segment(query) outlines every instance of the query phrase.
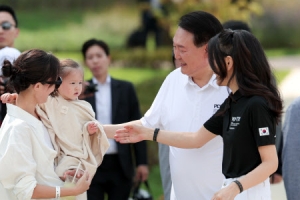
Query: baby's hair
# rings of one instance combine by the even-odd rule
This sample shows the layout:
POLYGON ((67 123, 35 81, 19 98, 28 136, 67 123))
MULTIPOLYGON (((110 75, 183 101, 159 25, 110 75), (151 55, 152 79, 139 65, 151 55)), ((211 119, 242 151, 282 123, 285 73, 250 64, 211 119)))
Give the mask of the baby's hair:
MULTIPOLYGON (((75 61, 71 59, 64 59, 60 61, 60 65, 59 76, 62 77, 62 81, 64 81, 64 77, 68 76, 68 75, 71 71, 75 69, 76 70, 80 70, 82 73, 83 76, 83 68, 75 61)), ((55 89, 53 93, 51 93, 51 96, 57 96, 58 94, 58 89, 55 89)))
POLYGON ((76 69, 81 70, 83 74, 83 68, 75 61, 71 59, 65 59, 60 61, 60 69, 59 76, 61 76, 63 78, 67 76, 70 72, 71 70, 76 69))

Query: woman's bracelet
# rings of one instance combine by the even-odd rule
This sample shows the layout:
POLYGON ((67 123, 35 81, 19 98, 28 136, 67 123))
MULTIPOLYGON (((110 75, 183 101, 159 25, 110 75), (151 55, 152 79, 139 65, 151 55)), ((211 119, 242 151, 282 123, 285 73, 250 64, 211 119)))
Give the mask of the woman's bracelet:
POLYGON ((232 181, 235 182, 238 186, 240 190, 240 193, 244 192, 243 191, 243 187, 241 183, 237 180, 232 181))
POLYGON ((55 194, 56 198, 56 199, 60 199, 60 194, 61 190, 60 192, 60 186, 56 186, 56 196, 55 194))
POLYGON ((160 129, 159 128, 155 128, 153 136, 153 141, 157 142, 155 141, 157 141, 157 136, 160 129))

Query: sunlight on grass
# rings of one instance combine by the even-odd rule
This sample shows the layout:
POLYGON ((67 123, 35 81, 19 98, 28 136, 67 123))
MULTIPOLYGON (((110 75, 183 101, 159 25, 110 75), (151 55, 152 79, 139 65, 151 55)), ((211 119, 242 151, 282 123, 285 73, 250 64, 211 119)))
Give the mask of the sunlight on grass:
MULTIPOLYGON (((158 179, 154 177, 160 177, 160 170, 158 165, 155 166, 150 169, 149 183, 152 194, 154 198, 153 200, 163 200, 163 193, 161 180, 160 178, 158 179), (157 187, 158 186, 160 187, 157 187)), ((141 188, 145 188, 144 186, 141 188)))
POLYGON ((135 84, 136 85, 153 78, 158 77, 156 76, 165 77, 170 71, 171 70, 159 69, 150 69, 132 68, 110 68, 109 71, 112 76, 116 78, 126 80, 131 82, 135 84))
POLYGON ((61 12, 54 13, 46 10, 41 11, 37 11, 33 16, 31 12, 20 12, 20 24, 21 32, 17 40, 15 46, 22 51, 34 48, 40 48, 45 50, 54 52, 59 51, 73 51, 80 50, 83 43, 87 40, 93 38, 101 39, 107 42, 111 48, 123 48, 126 42, 126 40, 131 31, 137 28, 140 24, 140 18, 139 9, 134 6, 130 7, 119 4, 116 6, 99 11, 87 11, 71 10, 65 13, 59 13, 61 12))
POLYGON ((281 83, 284 79, 290 72, 291 71, 286 69, 284 70, 277 70, 273 71, 275 78, 276 76, 277 85, 281 83))
POLYGON ((265 51, 267 56, 270 57, 286 56, 287 55, 300 55, 300 49, 283 48, 282 48, 280 49, 270 49, 265 51))
MULTIPOLYGON (((116 67, 110 67, 109 70, 110 75, 115 78, 129 81, 136 85, 140 84, 148 80, 153 79, 156 77, 165 77, 169 74, 171 70, 169 69, 158 69, 144 68, 132 67, 128 68, 116 67)), ((92 76, 90 70, 85 67, 84 66, 82 56, 77 52, 58 52, 53 54, 60 58, 58 59, 63 59, 70 58, 74 60, 84 67, 85 79, 86 80, 90 79, 92 76)))

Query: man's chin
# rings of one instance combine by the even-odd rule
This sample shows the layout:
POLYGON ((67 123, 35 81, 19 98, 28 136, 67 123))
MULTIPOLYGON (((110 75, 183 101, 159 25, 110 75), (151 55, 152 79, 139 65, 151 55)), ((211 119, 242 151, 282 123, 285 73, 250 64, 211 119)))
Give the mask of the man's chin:
POLYGON ((187 71, 185 66, 181 66, 180 69, 182 74, 187 74, 187 71))

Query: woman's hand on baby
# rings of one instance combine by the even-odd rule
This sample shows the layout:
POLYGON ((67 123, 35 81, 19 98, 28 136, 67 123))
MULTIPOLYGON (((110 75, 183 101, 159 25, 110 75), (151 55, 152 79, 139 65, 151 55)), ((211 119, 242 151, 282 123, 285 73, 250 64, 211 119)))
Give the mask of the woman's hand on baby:
MULTIPOLYGON (((67 176, 67 175, 74 176, 76 172, 76 169, 68 169, 70 170, 66 170, 63 175, 64 176, 59 178, 61 178, 61 180, 65 181, 65 180, 67 176)), ((84 172, 83 170, 79 169, 76 175, 76 178, 81 178, 83 176, 84 172)))
POLYGON ((92 179, 91 175, 90 177, 87 171, 85 171, 81 177, 77 182, 74 188, 78 193, 77 195, 81 194, 89 189, 90 184, 92 179))
POLYGON ((94 122, 90 122, 87 127, 88 133, 91 135, 95 134, 98 130, 98 127, 96 123, 94 122))
POLYGON ((9 103, 14 104, 18 96, 18 94, 14 93, 13 94, 9 93, 5 93, 1 95, 1 99, 2 103, 9 103))
POLYGON ((84 171, 80 169, 76 173, 76 169, 69 169, 71 170, 66 170, 63 176, 63 177, 60 178, 64 181, 65 181, 67 176, 68 175, 72 177, 76 174, 76 178, 79 181, 77 181, 75 186, 71 189, 74 190, 74 195, 76 196, 83 193, 84 192, 88 190, 91 182, 92 178, 93 177, 89 176, 88 171, 84 171))

